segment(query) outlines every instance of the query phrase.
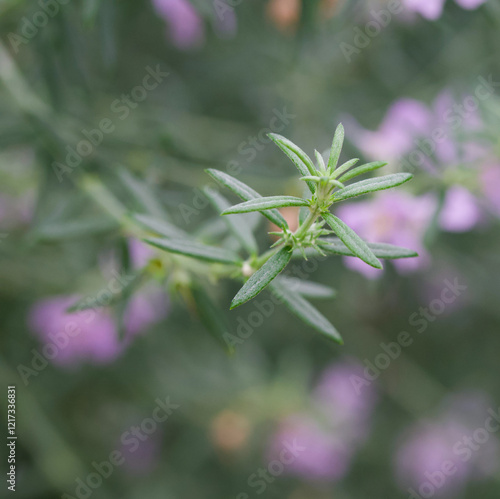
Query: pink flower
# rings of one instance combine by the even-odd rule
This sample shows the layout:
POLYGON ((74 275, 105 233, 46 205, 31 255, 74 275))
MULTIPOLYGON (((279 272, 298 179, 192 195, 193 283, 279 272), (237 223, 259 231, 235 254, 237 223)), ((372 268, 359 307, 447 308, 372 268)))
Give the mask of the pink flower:
POLYGON ((500 164, 496 164, 487 164, 482 170, 480 178, 481 188, 488 203, 493 212, 500 216, 500 164))
MULTIPOLYGON (((407 9, 417 13, 429 20, 437 20, 442 14, 445 2, 445 0, 404 0, 404 4, 407 9)), ((476 9, 488 0, 455 0, 458 5, 465 9, 470 10, 476 9)))
POLYGON ((444 230, 452 232, 462 232, 469 231, 481 221, 482 217, 481 210, 476 199, 466 188, 459 186, 453 186, 447 191, 443 207, 439 216, 439 224, 444 230))
POLYGON ((116 328, 112 318, 107 311, 103 309, 90 310, 69 314, 65 310, 77 302, 78 297, 72 296, 61 296, 39 301, 31 310, 29 316, 29 323, 31 328, 45 345, 51 344, 55 346, 55 355, 50 360, 55 364, 61 366, 70 366, 84 362, 103 364, 111 362, 118 357, 122 349, 118 341, 116 328))
POLYGON ((424 104, 416 100, 404 98, 397 101, 390 107, 378 129, 374 131, 363 129, 353 118, 347 117, 346 122, 346 129, 350 130, 350 136, 353 142, 368 159, 374 161, 383 159, 389 161, 398 159, 415 148, 414 139, 425 134, 429 129, 432 119, 432 113, 424 104))
POLYGON ((341 479, 348 471, 352 455, 352 448, 342 440, 341 435, 337 435, 322 428, 318 422, 307 415, 297 414, 282 422, 278 431, 273 437, 268 456, 270 461, 278 458, 284 449, 296 445, 296 454, 290 464, 286 465, 285 470, 287 474, 297 475, 310 480, 330 480, 335 481, 341 479))
POLYGON ((430 421, 421 421, 414 425, 401 441, 395 456, 395 471, 402 489, 413 488, 417 494, 426 497, 458 496, 468 480, 488 476, 493 476, 498 468, 499 454, 499 446, 486 427, 484 422, 491 417, 488 409, 492 406, 491 401, 482 392, 457 393, 445 400, 435 419, 430 421), (432 483, 431 476, 438 479, 432 483), (467 443, 472 441, 472 446, 467 443), (444 472, 445 467, 449 472, 444 472))
POLYGON ((345 361, 331 366, 324 371, 314 392, 312 403, 314 409, 311 414, 300 413, 291 415, 283 420, 270 442, 269 461, 278 458, 281 451, 294 442, 302 449, 285 468, 286 473, 297 475, 309 480, 322 480, 335 481, 341 479, 349 470, 352 458, 357 450, 368 434, 376 398, 373 386, 364 386, 361 391, 353 378, 363 376, 363 366, 354 361, 345 361))
POLYGON ((202 20, 198 13, 189 0, 152 0, 154 8, 161 17, 166 21, 169 26, 169 33, 174 45, 181 49, 187 49, 198 46, 204 41, 204 28, 202 20))
POLYGON ((61 296, 42 300, 33 306, 29 315, 29 323, 30 327, 44 345, 42 352, 48 351, 46 355, 55 365, 67 367, 74 366, 87 362, 97 364, 105 364, 116 360, 126 349, 130 344, 135 336, 141 333, 148 327, 162 319, 166 316, 168 308, 165 293, 154 288, 148 288, 136 293, 131 299, 124 313, 125 339, 119 341, 117 325, 109 310, 105 308, 94 308, 72 313, 65 312, 68 308, 78 302, 78 296, 61 296))
MULTIPOLYGON (((337 215, 359 235, 368 242, 382 242, 405 247, 418 252, 420 257, 392 261, 400 273, 412 272, 427 266, 429 262, 429 257, 423 245, 423 236, 437 208, 437 203, 435 197, 429 194, 415 197, 405 191, 380 193, 368 201, 354 202, 341 205, 337 211, 337 215)), ((380 277, 380 272, 357 258, 351 257, 345 257, 345 264, 350 268, 360 272, 370 278, 380 277)))

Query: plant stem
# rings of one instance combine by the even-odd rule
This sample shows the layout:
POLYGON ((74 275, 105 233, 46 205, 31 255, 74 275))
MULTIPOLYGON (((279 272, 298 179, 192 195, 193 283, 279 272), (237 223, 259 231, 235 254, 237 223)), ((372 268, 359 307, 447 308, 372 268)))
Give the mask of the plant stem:
POLYGON ((314 223, 318 217, 319 216, 319 212, 317 208, 315 206, 315 208, 311 210, 306 219, 303 223, 297 230, 294 234, 294 235, 297 239, 301 239, 308 231, 314 223))

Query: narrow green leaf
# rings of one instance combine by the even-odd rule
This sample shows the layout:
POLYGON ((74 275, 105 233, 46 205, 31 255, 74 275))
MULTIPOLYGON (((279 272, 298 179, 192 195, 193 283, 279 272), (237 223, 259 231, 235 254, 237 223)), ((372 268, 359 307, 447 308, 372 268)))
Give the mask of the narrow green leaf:
POLYGON ((224 336, 228 333, 229 329, 224 317, 224 313, 216 306, 207 292, 199 285, 192 286, 192 294, 196 307, 198 317, 210 334, 225 348, 228 353, 234 353, 234 348, 226 342, 224 336))
POLYGON ((135 213, 130 216, 133 220, 143 227, 159 235, 169 238, 184 238, 188 239, 189 235, 182 230, 166 220, 151 216, 152 215, 139 214, 135 213))
MULTIPOLYGON (((251 254, 256 254, 258 250, 257 244, 250 228, 247 222, 245 215, 232 215, 223 218, 229 229, 247 251, 251 254)), ((231 205, 222 195, 212 189, 205 187, 203 191, 216 210, 220 213, 229 208, 231 205)))
POLYGON ((326 175, 327 170, 326 167, 323 157, 319 151, 315 150, 315 155, 318 166, 318 170, 323 174, 326 175))
MULTIPOLYGON (((292 142, 279 134, 271 133, 268 135, 276 144, 289 158, 295 165, 301 174, 303 176, 316 175, 317 171, 312 161, 306 153, 302 149, 292 142)), ((310 182, 306 182, 311 192, 315 194, 316 186, 310 182)))
POLYGON ((344 189, 334 193, 334 202, 340 201, 369 193, 383 190, 398 186, 410 180, 414 176, 407 173, 398 173, 385 176, 368 179, 357 182, 348 186, 344 189))
POLYGON ((355 177, 375 170, 383 167, 387 165, 387 162, 372 162, 370 163, 364 164, 357 167, 348 172, 343 174, 339 179, 340 181, 345 182, 355 177))
MULTIPOLYGON (((262 198, 260 194, 242 182, 223 172, 213 169, 207 169, 206 172, 215 180, 220 184, 228 188, 239 197, 245 201, 262 198)), ((275 209, 262 212, 265 217, 279 227, 283 229, 288 229, 288 225, 286 221, 279 211, 275 209)))
POLYGON ((121 289, 112 295, 110 300, 106 294, 106 299, 100 298, 100 291, 79 300, 73 305, 67 308, 66 313, 72 313, 92 309, 96 309, 115 305, 130 296, 134 290, 138 288, 143 283, 145 275, 142 271, 137 271, 125 276, 127 281, 121 289))
POLYGON ((138 179, 123 167, 118 170, 118 175, 125 186, 134 197, 140 206, 152 215, 156 216, 163 219, 168 218, 168 214, 156 197, 153 191, 147 183, 138 179))
POLYGON ((270 196, 272 197, 259 198, 235 205, 221 213, 224 215, 239 213, 246 213, 256 211, 261 211, 275 208, 279 208, 291 206, 309 206, 310 202, 304 199, 291 196, 270 196))
POLYGON ((328 170, 330 173, 334 171, 338 163, 343 145, 345 132, 342 124, 339 124, 336 130, 332 144, 328 164, 328 170))
POLYGON ((237 255, 231 251, 221 248, 201 244, 192 240, 180 239, 147 238, 143 240, 149 244, 165 251, 190 257, 209 262, 221 263, 237 265, 241 264, 241 261, 237 255))
POLYGON ((45 241, 54 241, 74 239, 90 237, 101 235, 116 230, 119 226, 114 220, 107 218, 89 219, 54 222, 36 227, 32 233, 32 235, 35 239, 45 241))
MULTIPOLYGON (((367 243, 367 245, 372 251, 377 258, 388 259, 395 259, 417 257, 418 253, 410 249, 405 248, 385 243, 367 243)), ((325 253, 342 255, 347 256, 355 256, 351 250, 340 240, 335 238, 325 238, 317 240, 321 248, 325 253)))
POLYGON ((364 241, 349 227, 340 219, 329 212, 326 212, 321 215, 334 232, 351 251, 356 256, 368 264, 378 269, 382 269, 383 268, 381 263, 373 253, 365 241, 364 241))
POLYGON ((275 282, 278 282, 284 285, 287 289, 304 297, 322 299, 334 298, 337 294, 335 290, 328 286, 310 281, 306 281, 295 277, 279 276, 275 282))
POLYGON ((358 157, 354 159, 350 159, 352 160, 346 162, 340 166, 335 170, 334 174, 337 179, 344 173, 348 171, 348 170, 359 162, 359 161, 358 157))
POLYGON ((269 286, 272 292, 291 312, 297 316, 304 322, 316 330, 330 339, 340 344, 343 344, 343 340, 338 332, 335 328, 321 313, 299 294, 292 291, 284 284, 276 280, 269 286))
POLYGON ((231 309, 239 306, 253 298, 263 290, 286 266, 290 260, 292 255, 290 248, 284 247, 276 253, 258 270, 249 278, 233 299, 231 305, 231 309))

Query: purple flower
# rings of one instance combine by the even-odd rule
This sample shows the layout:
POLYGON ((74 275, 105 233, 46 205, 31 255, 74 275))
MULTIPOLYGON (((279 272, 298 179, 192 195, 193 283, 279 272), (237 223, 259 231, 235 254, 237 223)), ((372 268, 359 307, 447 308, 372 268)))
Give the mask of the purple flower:
POLYGON ((128 242, 128 246, 132 267, 135 269, 140 269, 146 266, 151 259, 155 257, 155 252, 153 248, 145 243, 135 238, 131 238, 128 242))
POLYGON ((353 440, 359 441, 367 433, 370 420, 376 400, 376 394, 371 386, 360 385, 359 381, 364 379, 364 368, 357 362, 336 363, 324 371, 314 392, 314 401, 331 423, 337 426, 341 424, 345 426, 344 438, 349 437, 353 440))
MULTIPOLYGON (((430 194, 415 197, 405 191, 380 193, 370 200, 345 204, 338 208, 337 215, 348 225, 364 239, 370 242, 384 242, 413 249, 419 253, 419 257, 392 261, 400 273, 413 272, 428 265, 429 257, 422 243, 424 234, 435 212, 437 205, 436 199, 430 194)), ((371 279, 380 276, 380 272, 357 258, 351 257, 345 257, 345 262, 348 267, 362 273, 371 279)))
POLYGON ((421 15, 427 19, 432 20, 436 20, 441 16, 444 6, 445 0, 404 0, 404 4, 406 8, 411 11, 416 12, 421 15))
POLYGON ((444 230, 452 232, 462 232, 469 231, 481 221, 482 217, 481 210, 476 199, 466 188, 459 186, 454 186, 447 190, 444 204, 439 215, 439 224, 444 230))
MULTIPOLYGON (((405 7, 409 10, 417 13, 429 20, 437 20, 442 14, 445 2, 445 0, 404 0, 405 7)), ((455 0, 458 5, 467 10, 474 10, 487 1, 488 0, 455 0)))
POLYGON ((363 366, 353 361, 345 361, 331 366, 324 371, 314 392, 312 403, 313 410, 311 414, 300 413, 289 416, 282 421, 270 444, 269 460, 275 459, 288 444, 295 442, 303 449, 286 468, 286 472, 304 477, 309 480, 339 480, 348 472, 353 455, 368 435, 371 417, 376 399, 376 395, 372 386, 365 386, 360 391, 355 379, 363 377, 363 366))
POLYGON ((425 497, 448 495, 452 493, 457 493, 464 486, 470 472, 469 466, 461 461, 453 451, 453 447, 464 435, 466 430, 463 426, 452 421, 419 423, 406 435, 395 456, 395 465, 397 477, 402 489, 412 487, 420 494, 432 494, 425 497), (429 477, 444 472, 443 467, 447 462, 451 462, 455 472, 446 477, 441 487, 437 488, 429 481, 429 477))
POLYGON ((128 445, 124 445, 122 441, 120 451, 125 459, 124 464, 124 468, 130 473, 137 475, 146 475, 152 472, 156 467, 161 449, 162 430, 159 428, 152 434, 147 436, 146 440, 132 439, 127 439, 128 445))
POLYGON ((499 459, 498 452, 499 448, 498 443, 489 432, 485 422, 491 417, 488 409, 493 406, 486 395, 480 392, 456 393, 445 400, 435 420, 418 422, 402 439, 395 456, 395 470, 401 487, 405 489, 412 487, 420 496, 428 497, 457 496, 469 479, 495 475, 498 466, 499 459))
POLYGON ((215 25, 216 32, 223 38, 233 37, 237 30, 237 20, 234 7, 231 6, 222 2, 220 3, 214 2, 214 8, 216 16, 215 25))
POLYGON ((432 113, 426 106, 417 100, 404 98, 395 102, 389 109, 377 131, 365 130, 351 117, 346 117, 346 126, 354 143, 364 154, 369 160, 379 160, 383 158, 388 161, 397 159, 404 155, 414 148, 414 139, 425 134, 429 129, 432 119, 432 113))
POLYGON ((285 473, 297 475, 310 480, 339 480, 345 475, 349 468, 352 455, 352 450, 349 445, 342 441, 341 435, 337 435, 322 428, 317 421, 306 415, 299 414, 286 419, 281 425, 278 431, 273 438, 268 457, 270 461, 277 458, 284 449, 296 443, 298 450, 291 464, 286 464, 285 473))
POLYGON ((131 336, 134 336, 142 332, 150 326, 158 322, 166 317, 168 310, 168 302, 166 293, 156 287, 149 286, 135 293, 132 297, 124 313, 124 322, 127 334, 131 336))
POLYGON ((187 49, 198 46, 204 41, 204 28, 202 20, 196 10, 188 0, 152 0, 154 8, 161 17, 166 21, 169 26, 170 37, 175 45, 181 49, 187 49))
POLYGON ((87 362, 98 364, 104 364, 112 362, 124 352, 135 336, 143 332, 146 328, 164 318, 167 312, 166 294, 158 289, 148 288, 136 293, 131 299, 124 313, 125 339, 119 341, 117 326, 109 311, 105 308, 88 309, 73 313, 66 313, 67 308, 73 305, 78 301, 78 297, 72 296, 63 296, 42 300, 33 306, 29 315, 29 326, 45 346, 41 349, 54 364, 65 367, 74 366, 87 362))
MULTIPOLYGON (((116 327, 109 313, 103 309, 89 310, 70 314, 66 313, 66 309, 77 302, 78 297, 72 296, 63 296, 43 300, 37 303, 31 310, 29 316, 29 325, 43 343, 55 345, 55 354, 50 360, 55 364, 61 366, 71 366, 85 361, 100 364, 108 363, 116 359, 122 350, 117 338, 116 327)), ((52 357, 49 353, 47 357, 52 357)))
POLYGON ((500 164, 488 164, 483 169, 480 176, 481 188, 488 203, 493 212, 500 216, 500 164))

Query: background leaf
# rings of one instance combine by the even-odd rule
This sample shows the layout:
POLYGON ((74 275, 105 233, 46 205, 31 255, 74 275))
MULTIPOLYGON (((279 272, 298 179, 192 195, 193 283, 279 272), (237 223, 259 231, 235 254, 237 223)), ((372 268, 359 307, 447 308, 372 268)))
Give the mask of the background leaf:
POLYGON ((144 242, 168 252, 190 257, 209 262, 232 264, 237 265, 241 264, 241 260, 237 254, 225 249, 201 244, 191 240, 177 239, 145 238, 144 242))
MULTIPOLYGON (((248 224, 245 215, 229 215, 222 218, 230 230, 249 254, 256 254, 258 249, 256 241, 248 224)), ((203 191, 219 214, 231 206, 229 202, 220 194, 208 188, 204 188, 203 191)))
POLYGON ((342 338, 335 328, 319 311, 299 294, 292 291, 282 282, 275 281, 269 286, 272 292, 290 311, 304 322, 328 338, 338 343, 343 344, 342 338))

